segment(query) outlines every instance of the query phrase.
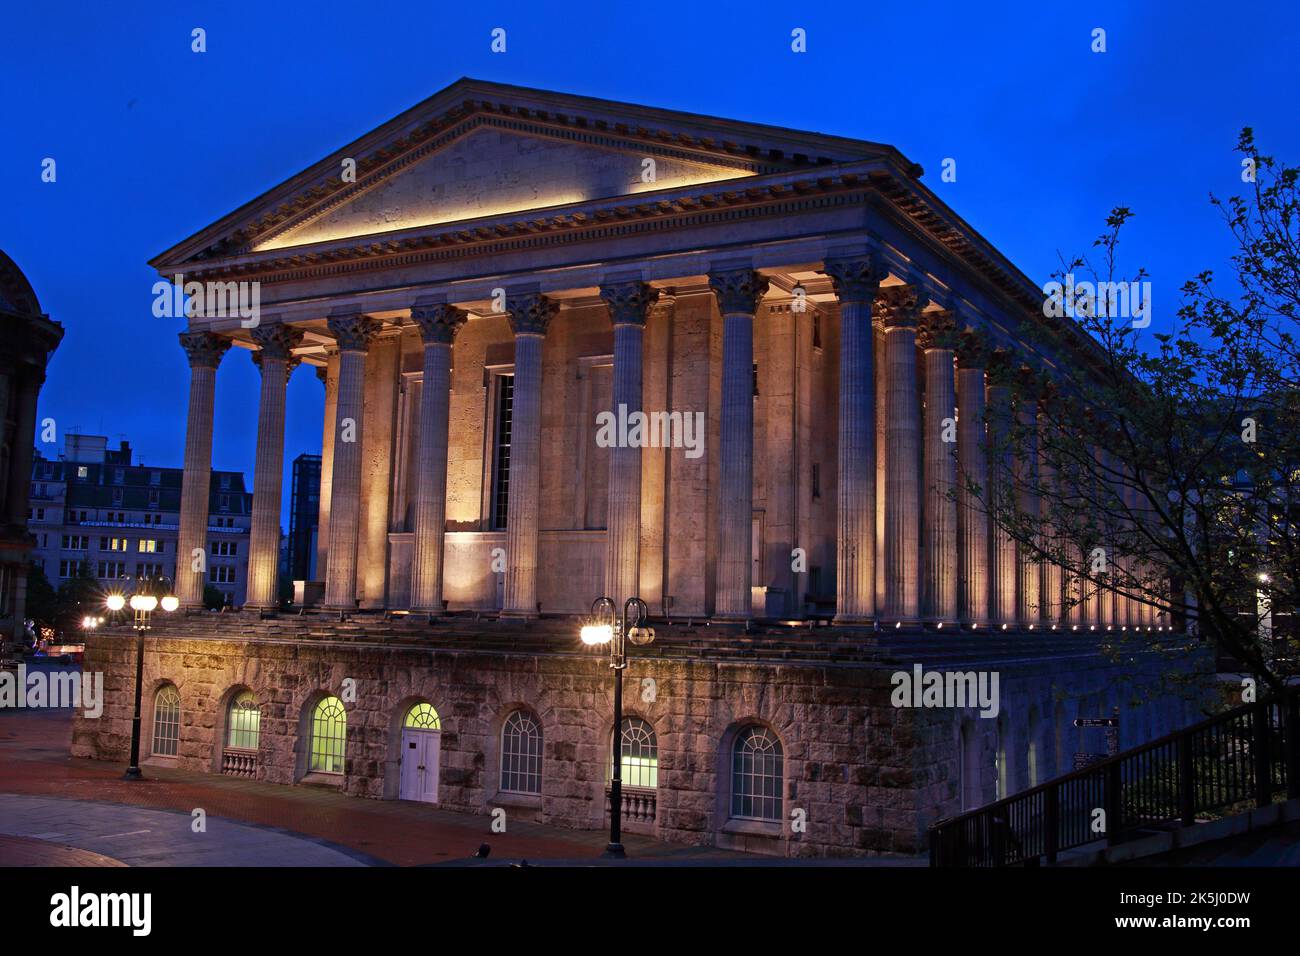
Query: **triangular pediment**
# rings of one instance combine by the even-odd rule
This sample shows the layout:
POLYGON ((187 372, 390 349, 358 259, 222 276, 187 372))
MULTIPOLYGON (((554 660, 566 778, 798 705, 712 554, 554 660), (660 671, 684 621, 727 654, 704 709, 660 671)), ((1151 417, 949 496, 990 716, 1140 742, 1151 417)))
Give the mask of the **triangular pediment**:
POLYGON ((255 252, 502 215, 754 175, 754 171, 738 163, 707 162, 663 148, 636 148, 586 133, 565 137, 563 130, 520 131, 488 116, 429 154, 341 195, 335 202, 277 230, 253 246, 255 252))
POLYGON ((907 165, 893 148, 863 141, 475 80, 462 79, 151 260, 162 271, 195 262, 228 259, 262 251, 308 247, 333 240, 400 232, 445 224, 568 206, 579 203, 793 171, 823 170, 839 164, 884 158, 907 165), (653 177, 647 175, 647 160, 654 160, 653 177))

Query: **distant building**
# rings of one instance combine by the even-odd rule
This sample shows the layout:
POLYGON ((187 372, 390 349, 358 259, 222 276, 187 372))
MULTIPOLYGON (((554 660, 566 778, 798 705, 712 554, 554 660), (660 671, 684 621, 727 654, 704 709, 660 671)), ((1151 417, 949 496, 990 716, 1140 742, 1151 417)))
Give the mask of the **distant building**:
POLYGON ((320 487, 322 470, 322 456, 304 453, 293 460, 292 470, 288 546, 288 580, 316 580, 317 533, 319 518, 320 487))
MULTIPOLYGON (((63 454, 57 461, 38 456, 32 465, 29 522, 37 542, 32 558, 56 587, 62 580, 76 577, 83 562, 106 588, 123 577, 134 579, 163 575, 175 581, 182 469, 135 464, 129 443, 123 440, 117 450, 109 449, 105 436, 67 434, 63 454)), ((246 589, 251 495, 245 491, 244 477, 240 472, 212 471, 205 580, 233 605, 242 605, 246 589)))
POLYGON ((63 337, 63 327, 42 312, 38 299, 23 273, 4 253, 0 251, 0 641, 17 641, 25 637, 26 587, 32 543, 27 524, 27 475, 33 460, 38 398, 50 356, 63 337))

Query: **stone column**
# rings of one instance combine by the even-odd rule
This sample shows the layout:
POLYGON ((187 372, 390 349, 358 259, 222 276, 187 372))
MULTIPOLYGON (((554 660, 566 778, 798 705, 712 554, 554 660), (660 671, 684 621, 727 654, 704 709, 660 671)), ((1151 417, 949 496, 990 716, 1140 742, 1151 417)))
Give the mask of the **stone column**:
MULTIPOLYGON (((1016 481, 1016 508, 1031 522, 1037 522, 1039 500, 1037 495, 1038 475, 1037 406, 1036 383, 1032 370, 1022 366, 1017 372, 1017 391, 1016 398, 1017 434, 1014 461, 1016 481)), ((1022 626, 1037 625, 1042 617, 1040 562, 1033 544, 1017 542, 1017 619, 1022 626)))
POLYGON ((535 617, 538 613, 536 577, 539 545, 540 453, 542 389, 542 349, 544 337, 559 306, 534 290, 507 296, 507 309, 515 339, 515 358, 507 516, 507 568, 503 615, 510 617, 535 617))
POLYGON ((747 268, 711 272, 708 278, 723 319, 722 399, 721 407, 718 548, 716 564, 715 617, 722 619, 748 620, 752 614, 753 389, 753 316, 768 286, 768 279, 752 270, 747 268))
POLYGON ((231 343, 208 332, 186 332, 180 334, 180 341, 189 358, 191 374, 177 546, 175 583, 177 596, 184 608, 202 608, 208 555, 207 532, 208 527, 215 378, 217 367, 231 343))
POLYGON ((365 366, 370 340, 380 329, 381 324, 357 312, 329 316, 328 327, 335 338, 339 356, 338 388, 331 482, 328 559, 324 606, 340 610, 352 610, 356 608, 357 556, 360 516, 361 462, 365 366))
POLYGON ((886 624, 917 623, 920 616, 920 593, 921 423, 916 374, 916 320, 927 299, 913 286, 882 288, 875 305, 885 329, 887 462, 885 500, 886 624))
POLYGON ((924 477, 925 513, 925 616, 932 621, 951 625, 959 620, 958 597, 958 540, 956 491, 957 487, 957 445, 955 377, 954 369, 956 340, 954 316, 946 310, 922 313, 919 329, 919 341, 924 353, 925 371, 924 477))
POLYGON ((824 271, 832 278, 840 305, 839 383, 837 464, 836 624, 861 624, 873 621, 876 615, 876 497, 877 493, 876 412, 873 306, 880 282, 887 274, 879 261, 870 257, 827 259, 824 271))
POLYGON ((984 625, 989 622, 989 546, 988 517, 981 497, 988 492, 985 377, 986 351, 973 333, 963 335, 958 354, 957 388, 958 418, 958 503, 959 571, 961 599, 961 621, 965 626, 984 625))
POLYGON ((247 607, 268 609, 278 607, 278 574, 283 473, 286 391, 288 379, 297 360, 292 357, 292 350, 302 339, 302 332, 277 322, 263 322, 250 332, 259 349, 252 357, 260 367, 261 383, 248 564, 247 607))
POLYGON ((421 302, 412 307, 411 317, 421 332, 424 357, 415 479, 410 604, 410 610, 435 615, 442 614, 442 573, 443 569, 452 348, 455 336, 466 320, 466 313, 443 302, 421 302))
MULTIPOLYGON (((618 442, 610 450, 609 473, 605 592, 621 608, 628 597, 639 596, 639 581, 642 453, 640 447, 625 447, 618 442)), ((639 280, 603 284, 600 293, 608 308, 614 332, 613 412, 622 421, 624 407, 628 416, 642 410, 642 359, 643 335, 649 311, 660 293, 639 280)))
POLYGON ((1045 506, 1040 501, 1040 513, 1044 520, 1045 549, 1049 555, 1042 565, 1041 601, 1044 621, 1050 626, 1063 624, 1062 605, 1063 571, 1061 564, 1051 556, 1060 555, 1061 547, 1058 528, 1053 520, 1053 509, 1059 506, 1060 498, 1056 480, 1056 473, 1043 437, 1050 427, 1050 397, 1050 393, 1039 401, 1036 423, 1039 437, 1039 469, 1041 486, 1048 492, 1048 502, 1045 506))
POLYGON ((1012 503, 1014 464, 1011 450, 1013 415, 1011 384, 1013 373, 1009 356, 1001 349, 991 355, 988 366, 986 395, 989 449, 987 505, 994 514, 990 518, 990 586, 991 616, 996 625, 1013 625, 1017 617, 1017 570, 1015 541, 1001 526, 994 516, 1007 513, 1012 503))

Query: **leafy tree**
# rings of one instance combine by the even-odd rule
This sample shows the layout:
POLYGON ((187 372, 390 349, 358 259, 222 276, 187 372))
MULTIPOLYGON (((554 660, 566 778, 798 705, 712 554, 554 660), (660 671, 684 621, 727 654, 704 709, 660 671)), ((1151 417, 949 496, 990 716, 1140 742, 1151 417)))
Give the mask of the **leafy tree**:
MULTIPOLYGON (((1212 200, 1236 242, 1231 280, 1225 290, 1209 270, 1188 281, 1171 330, 1149 335, 1150 302, 1130 295, 1147 277, 1142 269, 1125 278, 1117 266, 1120 233, 1133 211, 1117 206, 1089 256, 1063 259, 1055 278, 1063 288, 1045 307, 1045 321, 1021 331, 1031 350, 1045 351, 1063 337, 1074 337, 1088 360, 1056 363, 1048 375, 1027 356, 1002 356, 992 364, 1013 387, 1011 416, 990 409, 991 476, 983 488, 963 479, 1000 530, 1016 542, 1023 555, 1041 562, 1045 582, 1059 572, 1061 588, 1045 588, 1039 599, 1051 619, 1063 619, 1118 592, 1155 608, 1159 622, 1199 633, 1275 689, 1283 686, 1282 663, 1297 655, 1294 634, 1281 627, 1297 604, 1300 516, 1300 364, 1295 337, 1300 305, 1300 211, 1296 170, 1258 152, 1251 129, 1244 129, 1236 146, 1254 179, 1246 195, 1212 200)), ((1159 630, 1126 638, 1168 647, 1159 630)))

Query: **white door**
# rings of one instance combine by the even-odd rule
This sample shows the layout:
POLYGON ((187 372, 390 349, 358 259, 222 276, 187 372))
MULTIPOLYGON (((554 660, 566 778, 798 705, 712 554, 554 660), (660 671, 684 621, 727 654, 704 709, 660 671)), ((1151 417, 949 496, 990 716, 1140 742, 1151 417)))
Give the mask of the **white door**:
POLYGON ((401 745, 400 780, 399 799, 437 803, 440 748, 440 731, 404 728, 401 745))

